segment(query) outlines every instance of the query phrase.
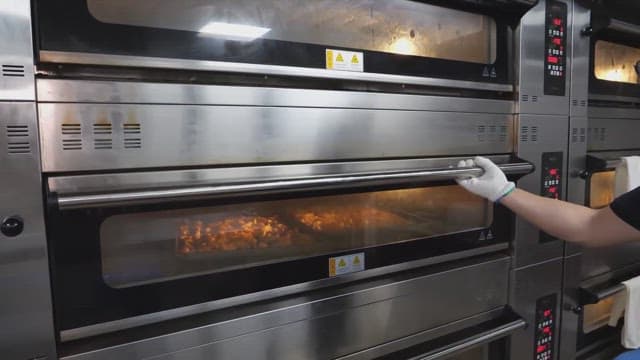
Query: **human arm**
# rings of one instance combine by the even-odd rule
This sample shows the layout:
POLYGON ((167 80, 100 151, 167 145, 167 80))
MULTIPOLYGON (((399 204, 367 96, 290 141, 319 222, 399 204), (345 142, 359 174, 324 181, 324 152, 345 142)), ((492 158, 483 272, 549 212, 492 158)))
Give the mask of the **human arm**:
MULTIPOLYGON (((457 180, 459 184, 468 190, 492 201, 498 201, 518 215, 548 233, 561 239, 578 243, 587 246, 605 246, 630 241, 640 241, 640 231, 625 222, 608 207, 601 209, 592 209, 571 203, 543 197, 518 189, 513 188, 499 168, 489 160, 484 158, 477 158, 473 161, 461 162, 460 166, 479 166, 486 170, 484 174, 478 178, 457 180)), ((640 203, 637 210, 640 211, 640 203)))

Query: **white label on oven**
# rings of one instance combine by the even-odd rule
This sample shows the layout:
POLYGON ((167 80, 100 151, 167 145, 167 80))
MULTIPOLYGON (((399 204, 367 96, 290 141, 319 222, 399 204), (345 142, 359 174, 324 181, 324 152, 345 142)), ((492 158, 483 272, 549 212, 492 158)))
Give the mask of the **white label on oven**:
POLYGON ((356 254, 346 255, 338 257, 329 258, 329 276, 336 276, 356 272, 365 270, 365 253, 358 253, 356 254))
POLYGON ((330 70, 350 71, 357 72, 364 72, 364 54, 361 52, 355 52, 339 50, 326 49, 326 68, 330 70))

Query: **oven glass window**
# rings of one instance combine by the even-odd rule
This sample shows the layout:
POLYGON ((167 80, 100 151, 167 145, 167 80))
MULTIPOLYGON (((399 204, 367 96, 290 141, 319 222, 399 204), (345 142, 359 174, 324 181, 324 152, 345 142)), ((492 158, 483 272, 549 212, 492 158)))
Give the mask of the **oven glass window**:
POLYGON ((365 50, 486 64, 494 63, 496 56, 496 22, 490 17, 407 0, 357 0, 353 1, 335 0, 314 1, 302 0, 192 0, 185 1, 165 0, 141 1, 118 0, 87 0, 89 11, 98 20, 106 23, 197 32, 201 35, 245 42, 247 47, 251 45, 251 41, 259 38, 332 47, 365 50))
POLYGON ((434 187, 258 202, 195 208, 114 215, 103 222, 100 231, 103 278, 108 285, 116 288, 247 267, 299 258, 333 253, 489 227, 492 221, 492 208, 488 202, 465 191, 456 185, 434 187))
POLYGON ((594 68, 596 79, 618 82, 636 84, 640 84, 640 80, 639 76, 640 70, 640 48, 636 48, 619 44, 603 41, 597 41, 595 45, 595 61, 594 68))
POLYGON ((607 206, 612 202, 614 197, 615 175, 615 171, 608 171, 604 172, 599 172, 591 174, 590 183, 589 206, 592 208, 602 208, 607 206))
POLYGON ((587 334, 605 326, 608 326, 612 311, 615 299, 615 295, 604 299, 595 304, 587 305, 584 306, 583 315, 583 333, 587 334))

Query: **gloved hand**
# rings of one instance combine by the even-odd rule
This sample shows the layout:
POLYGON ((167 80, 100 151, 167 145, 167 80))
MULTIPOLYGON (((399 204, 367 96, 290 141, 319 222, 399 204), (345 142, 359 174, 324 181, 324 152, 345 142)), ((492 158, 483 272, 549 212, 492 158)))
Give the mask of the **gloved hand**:
POLYGON ((483 157, 476 157, 475 159, 463 160, 458 163, 458 167, 469 167, 478 166, 484 170, 484 174, 478 177, 459 179, 456 180, 458 184, 474 194, 484 197, 493 202, 496 202, 513 191, 515 187, 514 183, 508 181, 505 175, 498 166, 488 159, 483 157))

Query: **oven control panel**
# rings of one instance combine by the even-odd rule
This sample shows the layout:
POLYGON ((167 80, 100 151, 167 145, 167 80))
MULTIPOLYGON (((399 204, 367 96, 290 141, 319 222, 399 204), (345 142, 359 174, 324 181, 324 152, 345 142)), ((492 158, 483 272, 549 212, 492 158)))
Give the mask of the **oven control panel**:
POLYGON ((556 1, 547 1, 545 29, 545 57, 544 94, 547 95, 565 96, 566 75, 567 71, 566 61, 567 57, 566 52, 566 41, 568 34, 567 27, 567 4, 556 1))
MULTIPOLYGON (((563 185, 562 187, 563 175, 563 152, 548 152, 542 154, 541 169, 541 191, 540 195, 550 198, 557 199, 562 199, 563 185)), ((540 232, 540 236, 539 238, 540 244, 557 240, 556 238, 544 232, 540 232)))
POLYGON ((535 331, 534 344, 534 360, 552 360, 553 356, 555 340, 555 329, 557 297, 556 293, 548 296, 538 299, 536 303, 535 331))

